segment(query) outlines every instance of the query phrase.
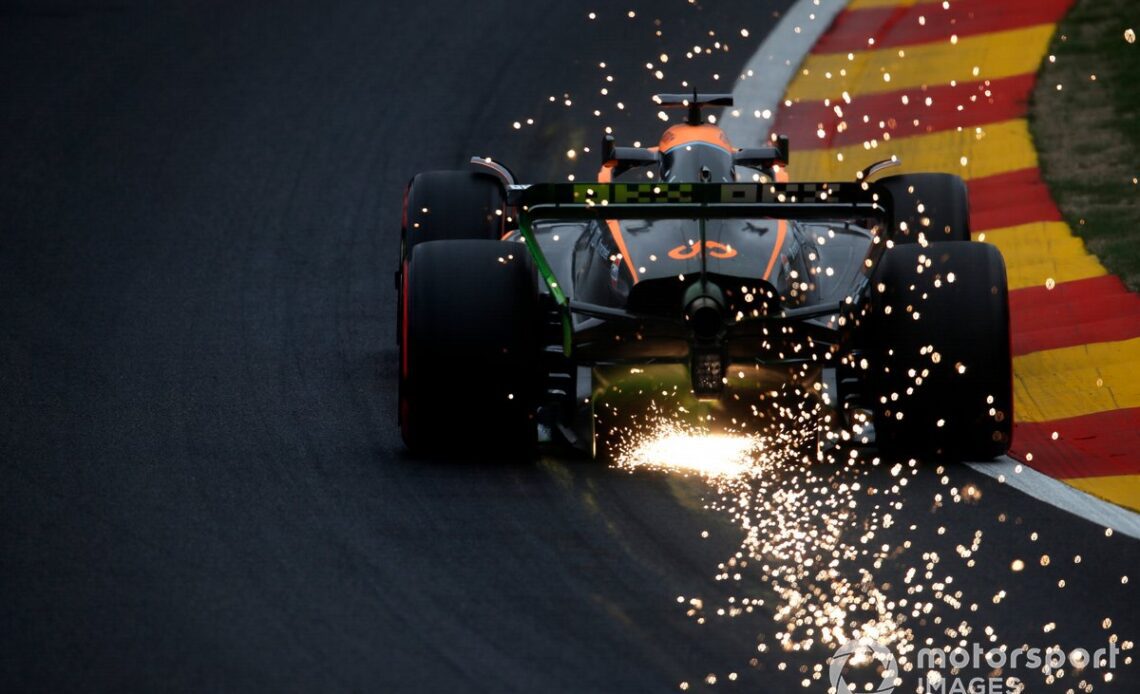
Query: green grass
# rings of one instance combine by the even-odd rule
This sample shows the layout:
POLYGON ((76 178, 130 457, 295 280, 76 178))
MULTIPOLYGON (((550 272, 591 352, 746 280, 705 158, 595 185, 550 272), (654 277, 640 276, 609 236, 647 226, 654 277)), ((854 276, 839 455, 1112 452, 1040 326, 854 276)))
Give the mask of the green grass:
POLYGON ((1040 158, 1042 172, 1067 221, 1108 269, 1121 277, 1132 290, 1140 290, 1140 142, 1140 40, 1129 44, 1124 37, 1128 28, 1140 33, 1140 15, 1136 11, 1136 0, 1079 0, 1057 29, 1050 50, 1056 61, 1044 61, 1030 106, 1030 126, 1040 158))

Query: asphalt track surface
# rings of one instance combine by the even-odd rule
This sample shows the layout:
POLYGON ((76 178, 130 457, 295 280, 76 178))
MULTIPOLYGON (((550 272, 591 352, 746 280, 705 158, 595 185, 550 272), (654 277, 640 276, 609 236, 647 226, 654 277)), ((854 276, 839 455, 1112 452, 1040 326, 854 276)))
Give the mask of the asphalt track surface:
MULTIPOLYGON (((418 170, 459 166, 471 154, 493 153, 530 179, 590 173, 597 151, 571 163, 565 150, 595 145, 603 122, 615 125, 619 139, 652 139, 661 127, 645 95, 717 72, 726 91, 784 3, 629 3, 619 11, 554 2, 428 2, 394 8, 381 2, 5 3, 0 10, 0 591, 0 687, 6 690, 308 690, 675 691, 681 682, 747 691, 797 691, 828 652, 758 653, 757 643, 773 643, 775 600, 754 566, 741 587, 713 578, 741 544, 741 530, 726 513, 704 507, 718 495, 700 476, 614 470, 578 458, 547 454, 534 465, 504 465, 488 452, 475 461, 425 461, 406 458, 395 425, 394 268, 401 187, 418 170), (735 618, 687 616, 678 595, 720 604, 744 591, 769 597, 764 607, 735 618), (689 62, 680 58, 712 29, 733 49, 689 62), (644 67, 664 50, 673 55, 665 81, 644 67), (598 94, 607 73, 626 110, 598 94)), ((930 551, 949 558, 980 529, 986 537, 973 568, 954 569, 955 586, 981 605, 971 623, 997 627, 1004 642, 1099 647, 1113 633, 1132 640, 1140 630, 1135 586, 1140 546, 961 466, 922 465, 898 493, 894 524, 874 539, 899 550, 875 576, 884 590, 899 592, 901 573, 930 551), (972 485, 981 496, 956 504, 950 491, 972 485)), ((1107 688, 1095 674, 1098 691, 1136 691, 1140 677, 1124 667, 1107 688)), ((865 487, 889 487, 896 481, 887 464, 866 468, 865 487)), ((945 626, 911 620, 918 633, 941 633, 945 626)))

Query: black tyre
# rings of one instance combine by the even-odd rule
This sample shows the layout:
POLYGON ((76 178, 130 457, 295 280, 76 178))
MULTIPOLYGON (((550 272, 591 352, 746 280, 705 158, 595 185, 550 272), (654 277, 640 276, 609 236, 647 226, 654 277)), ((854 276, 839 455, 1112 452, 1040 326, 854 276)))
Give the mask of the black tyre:
MULTIPOLYGON (((402 304, 402 275, 412 248, 421 243, 448 240, 500 240, 504 231, 505 199, 501 185, 493 177, 468 171, 445 171, 420 172, 410 181, 405 190, 400 241, 400 264, 396 274, 396 287, 402 304)), ((397 343, 402 333, 402 316, 397 312, 397 343)))
POLYGON ((918 243, 920 232, 929 242, 970 241, 971 237, 968 194, 965 182, 958 176, 940 173, 917 173, 882 178, 878 183, 891 191, 894 207, 894 218, 892 222, 893 241, 897 244, 918 243))
POLYGON ((401 357, 399 387, 399 415, 402 437, 411 452, 460 451, 469 456, 518 458, 535 446, 535 407, 540 386, 538 333, 540 325, 536 269, 524 246, 513 242, 470 240, 417 243, 407 260, 403 282, 401 357))
POLYGON ((402 260, 419 243, 446 240, 500 240, 504 230, 505 201, 503 189, 498 181, 490 176, 467 171, 434 171, 417 174, 409 183, 405 195, 405 210, 402 233, 402 260))
POLYGON ((886 456, 909 457, 928 455, 969 460, 985 460, 1007 453, 1012 438, 1013 408, 1008 296, 1004 262, 997 248, 986 243, 946 242, 925 248, 913 245, 898 246, 886 251, 873 276, 871 312, 864 324, 870 371, 868 379, 878 446, 886 456))

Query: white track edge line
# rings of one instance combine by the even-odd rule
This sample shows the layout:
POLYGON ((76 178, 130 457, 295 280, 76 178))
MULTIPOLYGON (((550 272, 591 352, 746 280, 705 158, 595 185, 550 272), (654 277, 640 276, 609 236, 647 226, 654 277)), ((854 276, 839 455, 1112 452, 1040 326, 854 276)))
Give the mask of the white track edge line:
MULTIPOLYGON (((725 109, 718 121, 731 141, 740 146, 758 145, 766 139, 768 127, 758 128, 759 123, 770 127, 788 86, 807 54, 850 0, 798 0, 783 16, 747 63, 733 91, 734 107, 725 109), (754 117, 756 112, 770 111, 771 118, 766 119, 754 117), (732 116, 732 110, 740 111, 740 116, 732 116)), ((1003 479, 1005 484, 1038 500, 1130 537, 1140 539, 1140 514, 1108 502, 1039 472, 1004 455, 999 461, 984 463, 967 463, 972 469, 995 479, 1003 479)))
POLYGON ((1114 531, 1140 540, 1140 514, 1097 497, 1040 472, 1007 456, 993 462, 981 463, 966 463, 972 469, 996 479, 1003 479, 1005 484, 1027 495, 1114 531))
POLYGON ((788 86, 804 59, 841 10, 848 4, 848 0, 797 0, 782 17, 747 63, 733 90, 734 107, 724 109, 718 121, 732 143, 740 147, 755 146, 763 142, 788 86), (771 116, 767 119, 754 117, 756 112, 770 111, 771 116), (732 116, 732 110, 740 111, 740 116, 732 116))

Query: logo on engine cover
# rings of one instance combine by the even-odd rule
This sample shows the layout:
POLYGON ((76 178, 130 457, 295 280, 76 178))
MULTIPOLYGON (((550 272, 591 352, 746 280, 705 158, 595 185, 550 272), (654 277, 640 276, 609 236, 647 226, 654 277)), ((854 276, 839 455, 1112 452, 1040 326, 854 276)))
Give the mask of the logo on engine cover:
MULTIPOLYGON (((726 259, 735 257, 739 253, 730 246, 716 241, 706 241, 703 246, 708 249, 707 253, 709 257, 720 259, 726 259)), ((668 252, 669 257, 678 260, 686 260, 694 258, 701 252, 702 245, 700 241, 690 245, 682 245, 673 249, 668 252)))

